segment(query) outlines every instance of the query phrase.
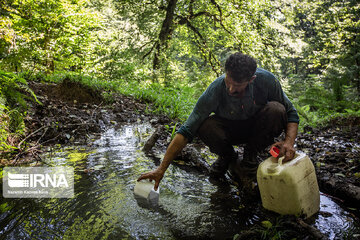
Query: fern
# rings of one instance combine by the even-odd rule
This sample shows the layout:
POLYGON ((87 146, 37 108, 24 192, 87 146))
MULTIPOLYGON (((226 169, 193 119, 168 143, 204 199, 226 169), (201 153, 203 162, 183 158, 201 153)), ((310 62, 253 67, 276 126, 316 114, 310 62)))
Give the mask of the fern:
POLYGON ((29 87, 25 79, 18 77, 16 74, 2 71, 0 71, 0 96, 6 99, 5 105, 11 108, 15 108, 19 106, 21 107, 23 111, 27 108, 27 105, 25 99, 32 99, 39 103, 40 103, 37 98, 35 94, 29 87), (30 95, 30 97, 26 95, 26 93, 30 95))
POLYGON ((24 117, 28 108, 27 104, 26 99, 33 100, 40 103, 37 98, 33 91, 29 87, 27 81, 13 73, 5 72, 0 70, 0 152, 10 152, 17 148, 13 146, 8 142, 8 138, 16 139, 25 133, 25 128, 24 117))

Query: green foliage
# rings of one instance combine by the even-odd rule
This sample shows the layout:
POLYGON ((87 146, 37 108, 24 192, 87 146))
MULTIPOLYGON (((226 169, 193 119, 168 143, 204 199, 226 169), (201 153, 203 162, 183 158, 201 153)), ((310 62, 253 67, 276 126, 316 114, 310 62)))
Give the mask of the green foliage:
POLYGON ((342 1, 338 0, 330 1, 322 0, 320 1, 306 1, 300 5, 295 9, 296 14, 294 20, 294 30, 303 36, 304 41, 308 43, 303 51, 303 61, 299 64, 307 68, 302 75, 313 74, 321 75, 321 80, 326 88, 331 90, 336 101, 341 101, 345 99, 344 88, 351 86, 357 90, 357 96, 352 99, 358 102, 360 91, 359 72, 360 53, 359 55, 360 38, 358 32, 360 21, 359 17, 360 9, 357 1, 351 0, 342 1))
POLYGON ((91 51, 89 43, 93 41, 92 31, 98 27, 99 18, 95 12, 90 12, 86 6, 86 1, 80 0, 65 0, 61 1, 53 0, 34 0, 22 1, 15 0, 11 1, 5 1, 1 7, 0 29, 4 29, 3 41, 1 41, 0 48, 0 66, 4 69, 17 72, 25 70, 51 72, 57 69, 71 68, 75 70, 84 67, 86 60, 91 56, 87 53, 91 51))
MULTIPOLYGON (((113 100, 113 90, 154 103, 156 113, 162 113, 185 120, 199 95, 213 80, 223 72, 222 66, 228 55, 238 50, 254 56, 260 65, 287 81, 286 91, 299 111, 302 126, 308 125, 317 126, 335 117, 357 116, 359 112, 360 80, 360 38, 358 33, 360 10, 356 0, 282 1, 255 1, 203 0, 196 1, 182 0, 175 1, 95 0, 38 0, 10 0, 0 5, 0 68, 21 74, 16 75, 29 81, 61 82, 65 79, 78 82, 95 90, 105 90, 103 96, 108 102, 113 100), (168 3, 175 3, 173 12, 167 11, 168 3), (159 60, 158 67, 154 67, 155 58, 159 60), (171 20, 166 22, 170 14, 171 20)), ((20 80, 16 80, 17 85, 5 84, 1 96, 7 103, 0 105, 0 111, 6 112, 8 118, 19 113, 9 111, 15 108, 20 114, 25 111, 26 86, 20 80)), ((15 76, 1 74, 2 79, 10 79, 15 76)), ((13 80, 3 80, 9 83, 13 80)))
POLYGON ((321 78, 320 78, 315 75, 308 75, 307 78, 302 78, 298 75, 291 75, 288 80, 290 85, 289 92, 289 96, 291 97, 300 117, 300 130, 305 126, 319 127, 327 124, 335 118, 344 118, 355 117, 359 115, 360 106, 360 102, 354 100, 353 95, 354 88, 342 87, 343 94, 347 98, 339 101, 333 93, 333 89, 326 87, 326 83, 322 82, 321 78))
POLYGON ((172 127, 168 125, 165 125, 165 129, 169 132, 171 132, 171 140, 175 137, 176 129, 176 128, 178 124, 176 122, 172 127))
POLYGON ((20 77, 15 74, 2 71, 0 71, 0 131, 1 135, 0 140, 0 150, 4 151, 13 149, 13 147, 8 144, 8 138, 11 137, 15 138, 24 134, 25 132, 24 116, 26 115, 27 105, 26 100, 32 100, 36 101, 40 103, 37 99, 35 94, 29 87, 27 83, 24 79, 20 77))
POLYGON ((107 102, 111 102, 114 101, 113 94, 116 89, 116 81, 107 81, 97 77, 86 74, 79 73, 75 72, 55 72, 54 74, 48 75, 42 80, 46 82, 58 83, 60 84, 64 82, 69 82, 76 83, 80 85, 85 88, 87 88, 107 102))
POLYGON ((274 240, 283 239, 288 239, 288 237, 286 235, 291 231, 285 230, 284 231, 283 222, 284 220, 281 218, 277 218, 274 224, 267 220, 262 222, 261 225, 262 223, 263 230, 260 230, 261 234, 261 239, 265 239, 263 240, 270 239, 274 240))
POLYGON ((306 126, 310 126, 314 127, 319 125, 319 118, 317 114, 317 112, 310 111, 310 106, 308 105, 301 106, 295 103, 296 104, 294 104, 296 108, 300 118, 300 130, 301 130, 306 126))
POLYGON ((151 75, 154 82, 171 84, 180 81, 184 84, 193 84, 203 88, 222 72, 222 65, 229 54, 236 51, 242 51, 256 57, 261 65, 271 70, 280 71, 279 57, 289 56, 291 51, 299 52, 297 44, 289 44, 291 36, 290 31, 286 29, 283 18, 288 17, 277 10, 285 7, 292 8, 281 2, 273 2, 269 4, 263 1, 240 2, 235 4, 230 1, 212 1, 208 0, 194 1, 177 1, 172 22, 165 22, 166 10, 169 1, 154 1, 147 3, 140 1, 127 1, 117 0, 113 2, 94 1, 93 3, 99 11, 103 13, 107 27, 99 35, 102 42, 97 51, 99 55, 94 64, 96 73, 106 77, 123 78, 128 75, 132 80, 138 70, 152 68, 153 59, 156 55, 159 59, 161 68, 148 72, 148 79, 151 75), (161 30, 167 23, 170 30, 166 38, 162 41, 161 30), (278 39, 286 39, 286 41, 278 41, 278 39), (160 53, 156 52, 159 47, 160 53))
POLYGON ((0 96, 6 100, 5 104, 11 108, 19 108, 21 112, 26 110, 27 106, 25 99, 33 99, 36 101, 38 101, 33 91, 29 87, 26 80, 12 73, 6 72, 0 70, 0 96))
POLYGON ((268 220, 263 220, 260 224, 254 225, 248 230, 244 231, 239 234, 236 234, 233 238, 234 240, 238 239, 242 239, 246 238, 246 239, 279 240, 283 239, 292 240, 296 240, 298 236, 301 238, 306 237, 307 233, 306 232, 302 233, 296 231, 298 230, 290 226, 295 224, 295 218, 288 216, 282 216, 274 218, 268 220))
MULTIPOLYGON (((91 88, 95 91, 102 93, 102 97, 110 103, 113 99, 113 93, 119 93, 135 97, 137 99, 152 103, 155 107, 151 112, 158 114, 158 113, 165 114, 172 118, 177 118, 182 121, 186 120, 202 91, 201 90, 179 84, 165 87, 164 84, 148 82, 143 82, 141 85, 136 79, 131 81, 129 80, 105 80, 101 78, 74 72, 58 72, 44 77, 43 81, 50 82, 60 83, 65 80, 80 83, 82 86, 91 88)), ((36 74, 32 76, 36 79, 36 74)))
POLYGON ((299 102, 303 105, 307 105, 311 106, 311 111, 317 111, 320 116, 324 116, 333 113, 337 112, 342 113, 353 111, 354 113, 358 111, 360 106, 359 102, 348 100, 336 101, 336 97, 329 91, 320 86, 314 86, 307 89, 303 95, 299 97, 299 102))
POLYGON ((30 81, 44 82, 49 81, 48 79, 48 75, 47 75, 43 72, 25 71, 24 72, 20 72, 17 74, 19 77, 24 79, 29 82, 30 81))
POLYGON ((158 83, 151 83, 139 85, 137 82, 130 82, 118 81, 117 84, 117 91, 124 94, 134 96, 135 98, 154 103, 155 110, 154 108, 153 111, 155 113, 160 113, 165 114, 171 118, 178 118, 182 121, 186 120, 186 119, 191 112, 196 102, 198 96, 193 97, 195 93, 192 88, 179 85, 170 87, 165 87, 158 83))
POLYGON ((27 113, 21 113, 19 110, 15 109, 14 109, 10 111, 9 110, 8 115, 10 120, 9 123, 9 129, 11 133, 15 133, 17 135, 23 135, 25 132, 25 126, 23 114, 24 115, 27 113))
MULTIPOLYGON (((0 113, 0 152, 3 151, 10 149, 10 147, 7 143, 7 140, 10 134, 9 131, 9 122, 8 124, 9 119, 8 115, 3 111, 1 112, 0 113)), ((5 106, 5 105, 0 104, 1 109, 6 110, 8 109, 5 106)), ((1 101, 1 97, 0 99, 1 101)))

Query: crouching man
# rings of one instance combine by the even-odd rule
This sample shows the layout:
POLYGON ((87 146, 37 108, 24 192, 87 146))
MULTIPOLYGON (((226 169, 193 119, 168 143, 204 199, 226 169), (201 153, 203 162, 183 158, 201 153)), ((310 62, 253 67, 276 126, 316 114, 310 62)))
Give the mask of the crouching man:
POLYGON ((280 156, 285 156, 284 162, 292 159, 295 154, 294 144, 297 134, 299 118, 296 110, 283 91, 279 82, 273 74, 257 66, 256 61, 250 56, 240 53, 234 53, 225 62, 225 74, 221 76, 211 83, 198 100, 192 112, 187 120, 181 127, 170 144, 159 167, 152 171, 142 174, 137 181, 144 179, 155 180, 155 189, 157 189, 162 178, 170 163, 196 135, 209 147, 210 151, 218 155, 218 159, 211 165, 210 176, 214 178, 222 178, 228 170, 244 184, 255 179, 258 164, 257 157, 258 152, 263 150, 268 146, 272 144, 280 149, 280 156), (244 153, 242 158, 236 154, 233 145, 245 144, 244 153), (285 137, 284 141, 274 143, 274 138, 280 135, 285 129, 285 137))

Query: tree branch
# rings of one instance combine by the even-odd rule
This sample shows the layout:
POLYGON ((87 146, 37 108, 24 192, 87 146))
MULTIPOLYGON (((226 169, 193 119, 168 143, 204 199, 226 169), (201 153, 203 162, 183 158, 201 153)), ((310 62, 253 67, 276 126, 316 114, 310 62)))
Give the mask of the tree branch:
POLYGON ((201 44, 198 40, 197 43, 197 44, 200 49, 205 57, 205 61, 206 60, 209 62, 212 69, 216 74, 220 74, 218 70, 220 66, 220 64, 213 53, 212 52, 210 48, 208 47, 205 39, 197 28, 193 26, 189 20, 188 19, 178 15, 175 16, 180 19, 179 23, 182 22, 187 25, 187 26, 190 30, 194 32, 194 34, 198 36, 200 39, 202 43, 201 44), (208 60, 206 57, 206 56, 208 56, 208 60), (205 48, 201 47, 204 46, 205 46, 205 48), (214 60, 215 62, 215 63, 213 62, 214 60))
POLYGON ((231 36, 233 37, 238 44, 242 44, 241 43, 231 31, 227 29, 223 23, 223 15, 222 11, 220 7, 216 2, 215 0, 211 0, 211 2, 214 6, 215 5, 219 12, 219 18, 215 15, 205 11, 203 11, 196 13, 195 14, 191 11, 189 16, 185 18, 177 15, 176 16, 181 19, 178 22, 179 25, 187 24, 189 21, 201 16, 206 16, 212 18, 213 21, 218 22, 223 29, 231 36))
POLYGON ((155 42, 152 47, 142 58, 145 59, 150 53, 151 55, 151 53, 155 47, 157 43, 158 42, 155 42))
POLYGON ((216 5, 214 6, 218 9, 220 16, 220 21, 222 21, 222 11, 220 7, 216 2, 215 0, 211 0, 210 2, 214 5, 216 5))

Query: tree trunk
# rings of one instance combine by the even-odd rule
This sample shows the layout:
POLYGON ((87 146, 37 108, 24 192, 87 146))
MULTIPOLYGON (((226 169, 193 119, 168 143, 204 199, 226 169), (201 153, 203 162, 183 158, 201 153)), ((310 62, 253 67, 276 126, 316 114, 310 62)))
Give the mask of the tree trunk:
POLYGON ((159 69, 160 65, 160 57, 161 53, 163 50, 163 48, 166 48, 167 42, 171 37, 172 32, 173 30, 172 25, 173 27, 173 21, 175 13, 175 9, 177 2, 177 0, 169 0, 168 5, 166 9, 166 15, 164 20, 162 24, 161 31, 160 31, 157 43, 155 45, 155 52, 153 62, 153 69, 155 70, 159 69))
POLYGON ((355 60, 356 62, 357 69, 355 71, 355 78, 354 78, 356 82, 357 90, 358 97, 360 98, 360 76, 359 72, 360 68, 360 63, 358 59, 355 60))

